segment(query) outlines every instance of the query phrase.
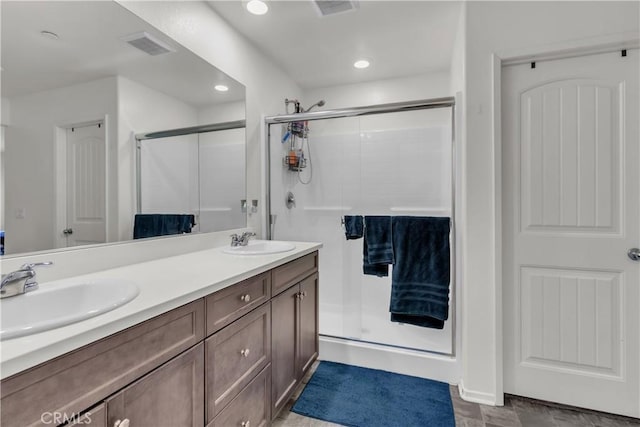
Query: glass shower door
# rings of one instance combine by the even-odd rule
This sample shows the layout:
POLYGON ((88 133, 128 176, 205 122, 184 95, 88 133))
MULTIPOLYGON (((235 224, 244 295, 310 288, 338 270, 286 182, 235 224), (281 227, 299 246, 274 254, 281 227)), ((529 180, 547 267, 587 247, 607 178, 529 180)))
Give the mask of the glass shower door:
POLYGON ((310 143, 302 145, 308 165, 300 171, 291 171, 283 160, 291 148, 289 140, 281 142, 287 130, 280 124, 270 125, 271 191, 271 213, 277 215, 272 237, 281 240, 321 241, 324 246, 320 252, 320 269, 322 277, 320 289, 320 333, 324 335, 400 347, 450 354, 452 347, 452 315, 442 331, 391 322, 389 310, 391 279, 362 275, 363 239, 346 241, 340 220, 345 215, 390 215, 451 216, 451 108, 445 108, 345 118, 327 119, 308 122, 310 143), (289 209, 285 203, 288 191, 294 195, 297 204, 289 209))

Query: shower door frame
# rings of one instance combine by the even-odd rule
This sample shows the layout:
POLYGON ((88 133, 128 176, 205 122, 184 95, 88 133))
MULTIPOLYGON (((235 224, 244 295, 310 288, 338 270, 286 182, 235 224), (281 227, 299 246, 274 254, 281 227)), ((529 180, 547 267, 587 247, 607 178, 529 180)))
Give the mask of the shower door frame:
POLYGON ((343 340, 374 344, 386 347, 400 348, 423 353, 427 353, 439 356, 456 357, 456 280, 457 258, 456 235, 456 178, 457 174, 456 161, 455 106, 455 97, 443 97, 438 98, 347 108, 292 114, 269 116, 264 118, 265 133, 266 139, 265 192, 266 230, 265 234, 267 239, 271 241, 274 223, 271 212, 271 125, 288 123, 298 121, 311 121, 338 118, 356 117, 369 115, 441 108, 451 108, 451 217, 450 248, 451 278, 450 283, 452 311, 451 316, 452 328, 450 353, 418 349, 351 339, 321 334, 319 335, 343 340))

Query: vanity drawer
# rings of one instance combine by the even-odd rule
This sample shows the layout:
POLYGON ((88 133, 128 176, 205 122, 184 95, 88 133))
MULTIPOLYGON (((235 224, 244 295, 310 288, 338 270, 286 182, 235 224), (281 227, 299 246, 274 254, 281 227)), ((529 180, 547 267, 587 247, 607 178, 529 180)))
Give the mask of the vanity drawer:
POLYGON ((271 381, 270 364, 264 370, 249 383, 238 395, 207 427, 230 427, 228 426, 264 427, 268 426, 271 418, 270 409, 270 399, 271 381))
POLYGON ((78 413, 88 408, 204 339, 204 300, 200 299, 57 358, 2 381, 1 386, 1 401, 2 409, 0 423, 3 427, 45 425, 40 415, 46 412, 78 413))
POLYGON ((206 297, 207 331, 207 335, 214 333, 270 299, 270 293, 271 278, 269 272, 267 272, 243 281, 206 297))
POLYGON ((271 310, 270 303, 267 303, 205 340, 206 378, 206 406, 207 422, 211 422, 232 399, 271 361, 271 310))
POLYGON ((272 270, 272 296, 276 295, 315 272, 318 268, 318 252, 315 252, 308 255, 304 256, 272 270))

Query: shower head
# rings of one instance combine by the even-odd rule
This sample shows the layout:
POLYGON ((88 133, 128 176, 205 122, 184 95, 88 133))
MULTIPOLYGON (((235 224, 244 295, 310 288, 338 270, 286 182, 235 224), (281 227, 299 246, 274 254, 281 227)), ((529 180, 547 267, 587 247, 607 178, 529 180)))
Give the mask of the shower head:
POLYGON ((305 110, 305 112, 309 112, 312 108, 317 107, 315 106, 321 107, 325 105, 325 101, 323 100, 321 100, 311 106, 305 110))

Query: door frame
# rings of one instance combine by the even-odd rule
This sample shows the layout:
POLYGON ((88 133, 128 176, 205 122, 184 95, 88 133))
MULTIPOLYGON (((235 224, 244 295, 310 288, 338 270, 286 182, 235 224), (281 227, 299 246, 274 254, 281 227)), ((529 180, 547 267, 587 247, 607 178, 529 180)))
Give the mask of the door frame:
MULTIPOLYGON (((503 354, 504 350, 503 325, 503 286, 502 269, 503 261, 502 240, 503 236, 502 201, 502 107, 501 103, 502 89, 502 66, 534 62, 539 62, 615 51, 626 49, 640 48, 640 32, 627 32, 615 34, 595 37, 579 40, 561 42, 543 46, 522 48, 496 52, 492 53, 492 97, 491 104, 493 168, 493 224, 495 232, 493 241, 494 255, 493 275, 495 279, 495 322, 494 326, 495 344, 495 395, 493 404, 500 406, 504 405, 504 371, 503 354)), ((486 394, 462 389, 461 393, 466 400, 482 403, 489 403, 486 394)))
POLYGON ((86 118, 82 120, 61 123, 54 126, 54 178, 53 182, 54 206, 54 212, 55 218, 54 223, 53 238, 54 244, 56 249, 60 249, 67 248, 65 237, 59 231, 67 227, 67 150, 67 130, 76 127, 83 127, 101 123, 104 130, 105 170, 105 224, 107 241, 109 240, 110 232, 110 220, 109 216, 110 208, 109 194, 110 188, 109 182, 110 174, 109 143, 111 136, 109 130, 109 115, 107 114, 98 118, 86 118))

